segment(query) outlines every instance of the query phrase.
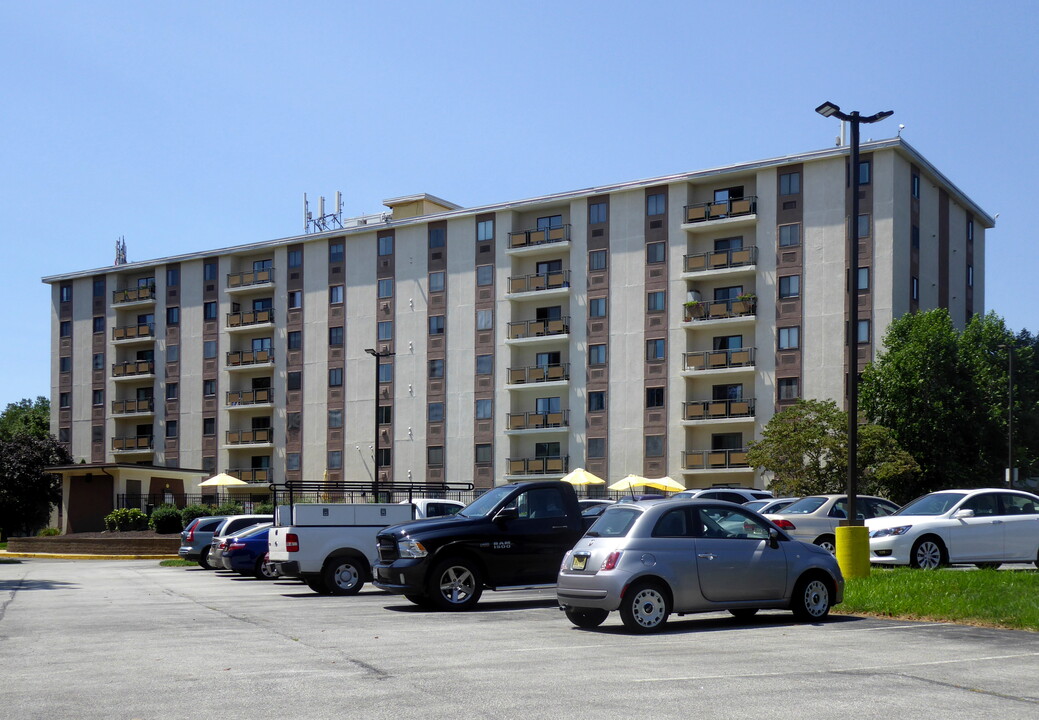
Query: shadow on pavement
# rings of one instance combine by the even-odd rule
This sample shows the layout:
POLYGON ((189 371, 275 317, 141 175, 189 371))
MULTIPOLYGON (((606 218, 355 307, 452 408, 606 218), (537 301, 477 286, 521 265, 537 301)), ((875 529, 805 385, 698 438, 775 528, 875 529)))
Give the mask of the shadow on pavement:
POLYGON ((57 580, 35 579, 21 578, 23 579, 0 579, 0 592, 9 591, 43 590, 62 589, 68 589, 78 587, 78 583, 73 583, 57 580))

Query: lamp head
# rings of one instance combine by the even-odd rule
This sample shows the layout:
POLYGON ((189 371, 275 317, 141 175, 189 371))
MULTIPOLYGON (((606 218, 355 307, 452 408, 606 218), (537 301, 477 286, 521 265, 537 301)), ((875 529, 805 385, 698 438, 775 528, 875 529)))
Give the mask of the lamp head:
POLYGON ((816 112, 824 117, 830 117, 840 112, 840 107, 831 102, 827 101, 816 108, 816 112))

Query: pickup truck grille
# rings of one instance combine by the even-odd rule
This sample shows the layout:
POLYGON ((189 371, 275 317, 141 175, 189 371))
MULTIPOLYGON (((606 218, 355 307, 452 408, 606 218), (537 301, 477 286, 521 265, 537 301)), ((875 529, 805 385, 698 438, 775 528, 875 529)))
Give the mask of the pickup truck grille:
POLYGON ((397 544, 395 539, 391 536, 385 536, 379 535, 377 539, 378 557, 381 562, 392 562, 399 559, 397 544))

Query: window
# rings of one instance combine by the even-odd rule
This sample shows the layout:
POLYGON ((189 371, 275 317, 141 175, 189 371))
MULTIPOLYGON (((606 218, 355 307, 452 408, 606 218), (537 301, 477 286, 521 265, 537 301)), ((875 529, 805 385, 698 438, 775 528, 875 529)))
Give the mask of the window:
POLYGON ((334 285, 329 287, 329 304, 343 304, 344 290, 342 285, 334 285))
POLYGON ((104 390, 99 389, 93 390, 92 399, 92 404, 95 406, 104 406, 104 390))
POLYGON ((589 270, 606 270, 608 266, 608 252, 605 250, 597 250, 589 252, 589 270))
POLYGON ((391 448, 380 448, 379 452, 376 458, 376 467, 390 467, 392 462, 392 452, 391 448))
POLYGON ((968 242, 973 242, 974 238, 974 224, 973 219, 968 219, 966 226, 966 234, 968 242))
POLYGON ((208 262, 204 264, 203 271, 203 279, 206 281, 213 281, 217 279, 218 266, 216 262, 208 262))
POLYGON ((778 350, 790 350, 799 348, 799 325, 792 327, 784 327, 778 328, 778 350))
POLYGON ((216 393, 216 380, 203 380, 203 393, 204 397, 213 397, 216 393))
POLYGON ((383 383, 390 383, 393 379, 393 364, 391 360, 390 362, 380 363, 378 367, 378 382, 383 383))
POLYGON ((973 265, 967 265, 967 287, 973 287, 973 265))
POLYGON ((911 279, 911 299, 915 301, 919 301, 919 281, 918 277, 914 276, 911 279))
POLYGON ((64 284, 60 286, 59 292, 60 298, 60 302, 63 303, 71 302, 72 298, 72 285, 64 284))
POLYGON ((606 438, 587 438, 587 458, 601 458, 605 457, 606 445, 606 438))
POLYGON ((606 410, 606 395, 605 391, 590 391, 588 394, 588 409, 590 412, 606 410))
POLYGON ((203 342, 203 355, 205 359, 211 359, 217 357, 217 341, 213 340, 209 340, 203 342))
POLYGON ((302 250, 298 249, 294 249, 287 252, 287 264, 289 268, 297 268, 302 266, 303 262, 303 257, 302 250))
POLYGON ((607 346, 604 344, 593 344, 588 346, 588 365, 602 365, 606 363, 607 359, 607 346))
POLYGON ((666 247, 664 242, 656 242, 647 244, 646 249, 646 260, 647 264, 655 264, 665 262, 666 256, 666 247))
POLYGON ((920 231, 919 227, 915 225, 911 227, 911 249, 919 250, 920 246, 920 231))
POLYGON ((493 285, 493 266, 489 265, 481 265, 476 268, 476 279, 477 285, 483 287, 493 285))
POLYGON ((662 338, 652 339, 646 341, 646 360, 651 362, 663 360, 665 356, 666 340, 662 338))
POLYGON ((801 227, 799 223, 784 225, 779 226, 779 247, 792 247, 800 244, 800 229, 801 227))
POLYGON ((392 340, 393 336, 393 321, 380 321, 377 326, 377 340, 384 341, 392 340))
POLYGON ((665 406, 665 396, 664 387, 650 387, 645 389, 645 408, 660 408, 665 406))
POLYGON ((176 420, 169 420, 166 422, 165 435, 166 438, 176 438, 178 433, 178 424, 176 420))
POLYGON ((600 298, 595 298, 589 299, 589 317, 605 317, 607 313, 607 299, 604 297, 600 298))
POLYGON ((858 216, 857 231, 857 238, 865 238, 870 236, 870 214, 861 214, 858 216))
POLYGON ((492 399, 477 399, 475 402, 475 419, 490 419, 492 416, 492 399))
POLYGON ((442 270, 437 272, 433 272, 429 274, 429 292, 443 292, 445 288, 445 274, 442 270))
POLYGON ((660 312, 665 310, 665 303, 666 295, 664 291, 655 291, 647 294, 647 312, 660 312))
POLYGON ((428 247, 431 249, 439 248, 444 246, 446 242, 445 238, 446 234, 444 228, 430 228, 428 234, 428 247))
POLYGON ((427 418, 428 422, 442 422, 444 419, 444 402, 432 402, 428 404, 427 411, 427 418))
POLYGON ((301 467, 301 457, 300 453, 286 453, 286 471, 298 471, 301 467))
POLYGON ((857 289, 861 291, 869 290, 870 278, 870 268, 866 267, 859 267, 857 275, 857 289))
POLYGON ((779 174, 780 195, 795 195, 800 193, 800 173, 798 172, 779 174))
POLYGON ((328 427, 332 429, 343 427, 343 411, 340 409, 330 409, 328 412, 328 427))
POLYGON ((302 308, 302 291, 297 290, 293 290, 287 292, 288 298, 288 308, 293 309, 302 308))
POLYGON ((792 275, 790 276, 781 276, 779 279, 779 298, 794 298, 799 297, 800 291, 800 275, 792 275))
POLYGON ((204 309, 203 316, 205 320, 215 320, 217 317, 218 306, 216 301, 209 301, 204 303, 204 309))
POLYGON ((444 378, 444 373, 445 363, 443 359, 432 359, 428 361, 428 378, 444 378))
POLYGON ((171 382, 166 384, 166 400, 174 400, 178 399, 179 389, 179 384, 175 382, 171 382))
POLYGON ((59 358, 59 372, 64 373, 70 372, 72 368, 71 357, 69 356, 63 356, 59 358))
POLYGON ((482 309, 476 311, 476 320, 477 330, 489 330, 493 328, 493 311, 489 309, 482 309))
POLYGON ((645 437, 645 457, 662 457, 664 454, 664 446, 665 444, 663 435, 649 435, 645 437))
POLYGON ((292 371, 287 373, 286 377, 287 383, 287 391, 297 391, 301 389, 302 383, 302 372, 298 371, 292 371))
POLYGON ((477 223, 477 241, 489 241, 494 239, 494 220, 486 220, 477 223))
POLYGON ((431 467, 440 467, 444 465, 444 450, 443 446, 429 446, 427 449, 427 465, 431 467))
POLYGON ((166 269, 166 285, 169 287, 175 287, 180 285, 180 271, 179 267, 172 267, 166 269))
POLYGON ((302 331, 289 331, 287 334, 287 345, 289 350, 297 350, 301 349, 302 343, 302 331))
POLYGON ((330 242, 329 247, 329 263, 341 263, 344 259, 344 243, 340 241, 338 242, 330 242))
POLYGON ((868 185, 871 181, 871 161, 866 160, 864 161, 860 161, 858 166, 859 174, 858 181, 860 185, 868 185))
POLYGON ((605 223, 607 220, 607 212, 608 206, 606 202, 589 203, 589 224, 594 224, 605 223))
POLYGON ((393 254, 394 235, 386 235, 378 237, 378 256, 387 256, 393 254))
POLYGON ((442 335, 445 331, 445 316, 441 315, 431 316, 428 319, 429 335, 442 335))
POLYGON ((341 326, 329 327, 329 346, 342 346, 344 342, 344 328, 341 326))
POLYGON ((168 345, 166 353, 166 362, 171 363, 179 362, 179 345, 168 345))
POLYGON ((857 343, 862 344, 870 343, 870 320, 866 319, 861 319, 857 321, 857 343))
POLYGON ((166 321, 167 325, 178 325, 180 322, 180 308, 175 306, 173 307, 168 307, 166 311, 166 321))
POLYGON ((202 425, 202 434, 205 436, 213 436, 216 432, 216 419, 212 417, 203 418, 202 425))
POLYGON ((343 368, 331 368, 328 372, 328 383, 330 387, 341 387, 343 384, 343 368))
POLYGON ((381 405, 377 407, 377 423, 380 425, 387 425, 392 423, 393 407, 390 405, 381 405))
POLYGON ((97 370, 104 369, 104 353, 95 353, 92 357, 92 365, 93 369, 97 370))
POLYGON ((665 195, 662 193, 647 195, 647 216, 656 216, 665 214, 666 202, 665 195))
POLYGON ((60 337, 71 337, 71 321, 61 321, 59 324, 59 333, 60 337))
POLYGON ((390 298, 393 294, 393 278, 384 278, 379 280, 378 281, 378 298, 390 298))
POLYGON ((793 400, 799 397, 799 378, 778 378, 777 383, 779 400, 793 400))
POLYGON ((476 375, 491 375, 493 372, 493 355, 490 354, 476 355, 476 375))
POLYGON ((537 221, 537 230, 545 230, 553 228, 561 228, 563 224, 562 219, 562 215, 555 215, 551 216, 538 217, 537 221))
POLYGON ((71 394, 68 392, 63 392, 59 394, 59 408, 66 408, 70 407, 71 399, 71 394))
POLYGON ((342 465, 342 451, 334 450, 328 452, 327 459, 328 469, 341 469, 342 465))
POLYGON ((920 196, 920 178, 919 174, 914 172, 911 176, 911 196, 918 199, 920 196))
POLYGON ((475 462, 479 464, 491 463, 493 459, 492 450, 492 444, 476 444, 474 447, 475 462))
POLYGON ((98 316, 93 318, 92 329, 94 333, 103 333, 105 328, 105 318, 102 316, 98 316))
POLYGON ((93 297, 99 298, 100 297, 104 297, 105 293, 105 280, 102 276, 102 278, 95 278, 93 282, 93 297))

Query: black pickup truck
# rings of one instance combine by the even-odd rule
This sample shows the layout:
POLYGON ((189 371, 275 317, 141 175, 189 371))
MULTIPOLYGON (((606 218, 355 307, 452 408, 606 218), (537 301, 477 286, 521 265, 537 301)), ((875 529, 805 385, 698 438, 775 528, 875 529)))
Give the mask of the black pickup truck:
POLYGON ((384 529, 377 536, 378 560, 373 567, 374 584, 381 589, 398 594, 421 606, 445 610, 466 610, 476 605, 484 589, 501 590, 543 587, 555 585, 563 555, 577 543, 587 528, 573 486, 557 480, 503 485, 493 488, 454 516, 406 523, 384 529))

